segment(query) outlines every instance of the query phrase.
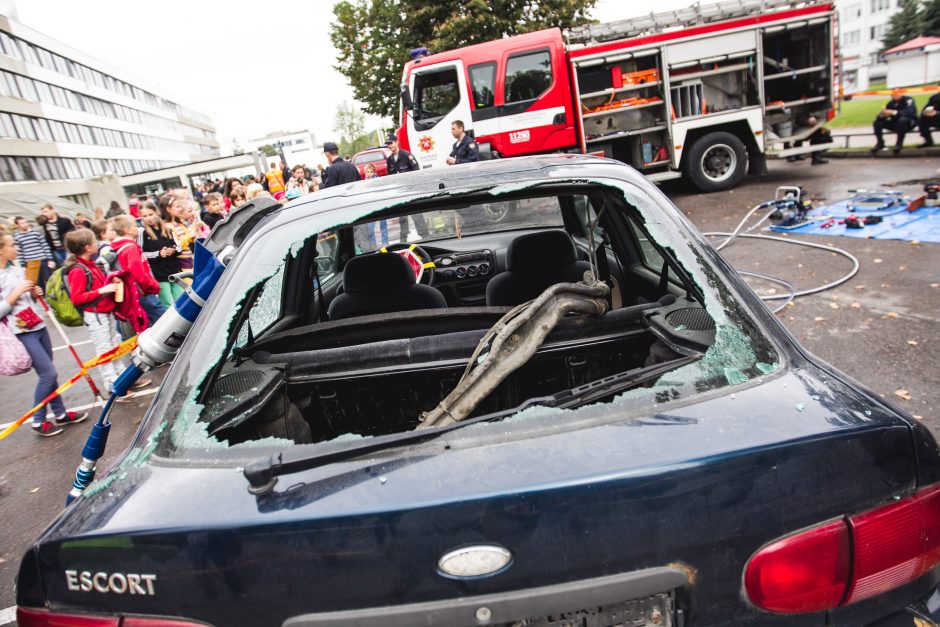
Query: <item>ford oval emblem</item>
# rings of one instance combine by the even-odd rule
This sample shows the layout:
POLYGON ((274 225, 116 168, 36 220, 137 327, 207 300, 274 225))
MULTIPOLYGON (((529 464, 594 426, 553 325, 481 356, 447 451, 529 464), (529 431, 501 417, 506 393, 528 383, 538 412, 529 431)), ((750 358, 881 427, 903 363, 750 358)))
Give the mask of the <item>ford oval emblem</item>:
POLYGON ((476 578, 495 574, 504 570, 511 565, 512 555, 510 551, 497 545, 472 545, 453 550, 442 556, 438 562, 439 571, 443 576, 460 579, 476 578))

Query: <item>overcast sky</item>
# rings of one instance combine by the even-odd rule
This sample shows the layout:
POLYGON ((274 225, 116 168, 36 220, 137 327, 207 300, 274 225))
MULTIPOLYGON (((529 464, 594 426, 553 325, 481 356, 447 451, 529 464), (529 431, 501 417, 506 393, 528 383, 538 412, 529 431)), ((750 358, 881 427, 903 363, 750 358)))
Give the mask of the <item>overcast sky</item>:
MULTIPOLYGON (((334 115, 338 101, 354 99, 344 77, 333 69, 335 54, 328 36, 334 0, 311 0, 289 3, 206 0, 129 1, 125 0, 0 0, 0 12, 8 12, 11 1, 19 22, 139 78, 145 84, 159 88, 165 96, 213 117, 224 153, 233 138, 259 137, 278 130, 312 130, 319 142, 334 139, 334 115)), ((654 11, 669 10, 693 4, 688 0, 599 0, 593 14, 600 21, 621 19, 654 11)), ((381 121, 373 118, 372 124, 377 127, 381 121)))

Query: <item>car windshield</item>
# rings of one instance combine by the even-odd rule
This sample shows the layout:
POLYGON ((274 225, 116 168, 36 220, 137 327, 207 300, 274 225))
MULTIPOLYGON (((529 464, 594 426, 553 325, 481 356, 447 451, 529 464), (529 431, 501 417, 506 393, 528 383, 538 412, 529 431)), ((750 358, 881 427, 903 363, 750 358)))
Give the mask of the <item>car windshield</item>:
MULTIPOLYGON (((294 205, 241 249, 180 353, 171 390, 158 398, 150 416, 161 425, 150 430, 144 450, 170 456, 257 455, 259 449, 387 436, 493 415, 505 426, 543 424, 588 417, 609 420, 647 415, 657 407, 712 390, 751 382, 777 369, 777 352, 687 234, 683 222, 642 190, 618 181, 563 180, 559 182, 503 185, 479 192, 416 195, 344 205, 333 211, 312 212, 294 205), (506 362, 500 355, 518 345, 520 357, 506 362)), ((489 429, 485 421, 460 433, 489 429)))
POLYGON ((558 197, 552 196, 480 203, 454 209, 446 209, 401 216, 397 218, 371 221, 354 227, 355 242, 359 253, 372 252, 390 244, 424 242, 442 239, 459 238, 499 231, 539 227, 561 227, 563 222, 558 197))

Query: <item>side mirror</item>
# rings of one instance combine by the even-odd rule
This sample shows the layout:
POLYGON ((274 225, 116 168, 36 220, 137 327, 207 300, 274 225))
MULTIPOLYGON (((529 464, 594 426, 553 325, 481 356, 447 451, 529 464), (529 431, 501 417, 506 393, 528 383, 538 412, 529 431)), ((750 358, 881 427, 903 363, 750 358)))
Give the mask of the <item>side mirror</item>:
POLYGON ((401 87, 401 98, 403 105, 406 110, 411 111, 414 109, 414 104, 411 97, 409 89, 407 84, 403 84, 401 87))

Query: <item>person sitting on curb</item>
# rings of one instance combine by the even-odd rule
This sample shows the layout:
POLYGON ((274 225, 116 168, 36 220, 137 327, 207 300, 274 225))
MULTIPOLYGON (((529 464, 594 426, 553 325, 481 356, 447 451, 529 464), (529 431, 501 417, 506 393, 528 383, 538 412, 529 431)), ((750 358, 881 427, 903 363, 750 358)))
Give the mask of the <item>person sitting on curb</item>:
POLYGON ((913 98, 904 94, 902 89, 894 89, 891 93, 891 99, 879 113, 874 121, 873 127, 877 142, 870 152, 874 155, 885 147, 883 136, 884 128, 896 133, 897 141, 892 153, 897 154, 902 150, 904 138, 907 132, 913 129, 917 122, 917 109, 913 98))
POLYGON ((934 146, 931 130, 936 128, 940 128, 940 91, 931 96, 924 108, 918 123, 921 135, 925 142, 917 147, 919 148, 926 148, 934 146))

